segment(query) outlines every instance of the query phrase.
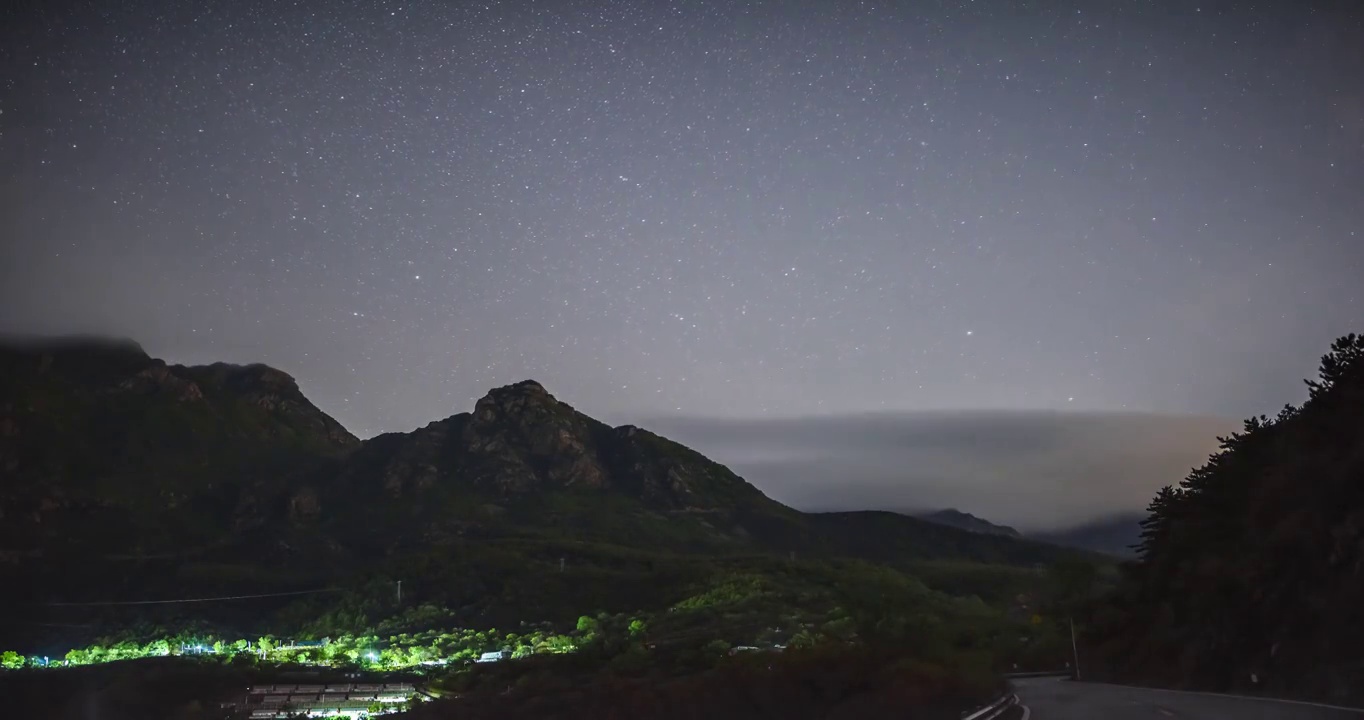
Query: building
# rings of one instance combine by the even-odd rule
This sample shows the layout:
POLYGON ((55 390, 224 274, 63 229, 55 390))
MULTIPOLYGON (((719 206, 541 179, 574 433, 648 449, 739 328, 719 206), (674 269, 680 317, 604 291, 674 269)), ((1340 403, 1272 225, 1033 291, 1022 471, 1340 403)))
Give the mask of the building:
POLYGON ((282 684, 255 686, 248 689, 245 699, 234 706, 250 712, 250 718, 261 720, 292 717, 299 714, 315 717, 334 717, 339 715, 357 718, 370 715, 370 707, 375 704, 397 708, 399 704, 410 700, 416 692, 415 686, 409 683, 342 683, 338 684, 282 684))
POLYGON ((485 652, 474 662, 483 663, 496 662, 510 658, 512 654, 510 650, 506 649, 497 651, 485 652))

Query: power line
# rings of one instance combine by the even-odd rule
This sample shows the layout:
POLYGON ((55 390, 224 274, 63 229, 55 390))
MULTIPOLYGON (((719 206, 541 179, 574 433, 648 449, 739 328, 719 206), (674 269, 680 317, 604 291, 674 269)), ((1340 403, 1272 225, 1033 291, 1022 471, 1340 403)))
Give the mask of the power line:
POLYGON ((330 592, 340 592, 341 588, 325 588, 319 589, 276 593, 198 598, 173 599, 165 600, 107 601, 87 602, 61 602, 47 603, 47 606, 57 607, 88 606, 118 606, 185 603, 206 602, 261 598, 289 596, 330 592))

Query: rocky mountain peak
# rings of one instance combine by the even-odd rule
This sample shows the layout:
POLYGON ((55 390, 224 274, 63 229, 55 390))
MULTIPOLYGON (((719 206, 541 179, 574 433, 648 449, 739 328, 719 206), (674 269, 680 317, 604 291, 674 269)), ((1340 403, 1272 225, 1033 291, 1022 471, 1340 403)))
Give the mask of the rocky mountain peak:
POLYGON ((494 422, 518 417, 530 413, 540 414, 558 412, 561 403, 538 382, 530 379, 492 389, 475 404, 474 417, 480 422, 494 422))
POLYGON ((531 379, 490 390, 476 405, 471 421, 465 428, 462 440, 491 472, 493 482, 502 493, 515 493, 531 489, 543 482, 549 485, 601 488, 607 485, 607 473, 597 455, 593 438, 595 422, 555 398, 540 384, 531 379))

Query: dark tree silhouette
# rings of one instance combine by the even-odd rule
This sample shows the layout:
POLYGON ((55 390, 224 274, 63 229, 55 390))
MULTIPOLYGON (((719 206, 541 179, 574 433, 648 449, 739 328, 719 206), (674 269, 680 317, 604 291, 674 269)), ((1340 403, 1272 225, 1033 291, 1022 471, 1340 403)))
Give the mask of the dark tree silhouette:
POLYGON ((1220 449, 1176 487, 1164 486, 1150 503, 1138 546, 1138 561, 1123 566, 1119 586, 1092 608, 1085 639, 1099 672, 1130 681, 1225 690, 1249 690, 1341 701, 1364 701, 1364 559, 1364 336, 1351 335, 1338 339, 1321 361, 1317 380, 1308 380, 1309 396, 1301 407, 1286 406, 1275 416, 1246 419, 1243 430, 1221 439, 1220 449))

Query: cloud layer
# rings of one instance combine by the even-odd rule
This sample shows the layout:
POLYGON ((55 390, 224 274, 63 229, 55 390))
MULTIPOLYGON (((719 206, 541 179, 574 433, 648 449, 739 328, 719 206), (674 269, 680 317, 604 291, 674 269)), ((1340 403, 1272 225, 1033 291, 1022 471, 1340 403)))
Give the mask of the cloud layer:
POLYGON ((1237 429, 1240 423, 1226 418, 1122 413, 993 412, 982 411, 863 415, 765 420, 742 420, 674 417, 653 419, 645 426, 692 447, 735 470, 777 500, 805 510, 885 509, 910 510, 952 507, 1027 531, 1070 526, 1115 513, 1143 509, 1159 486, 1177 483, 1217 448, 1217 437, 1237 429))

